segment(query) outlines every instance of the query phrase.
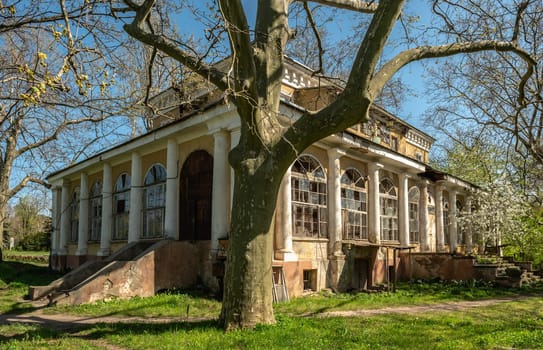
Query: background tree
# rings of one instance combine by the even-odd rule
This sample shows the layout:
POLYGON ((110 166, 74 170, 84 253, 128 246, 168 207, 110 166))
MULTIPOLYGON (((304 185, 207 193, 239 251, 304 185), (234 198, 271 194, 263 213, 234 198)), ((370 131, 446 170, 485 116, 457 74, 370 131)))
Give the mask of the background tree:
MULTIPOLYGON (((482 52, 475 55, 464 56, 443 61, 432 72, 428 91, 436 102, 429 112, 435 125, 452 129, 460 127, 474 129, 491 134, 532 164, 536 164, 540 171, 543 162, 543 72, 540 65, 534 66, 534 73, 530 79, 524 80, 524 64, 519 57, 505 52, 494 53, 482 52), (520 84, 525 84, 525 88, 521 90, 517 89, 520 84)), ((515 27, 514 18, 499 14, 508 6, 509 1, 475 1, 467 0, 459 2, 442 1, 434 7, 437 13, 445 19, 455 7, 462 7, 468 10, 461 13, 460 21, 449 21, 448 25, 454 33, 462 32, 462 36, 477 34, 489 36, 502 33, 504 25, 509 28, 515 27), (482 17, 477 15, 481 8, 487 9, 490 16, 482 17), (475 19, 479 22, 479 27, 468 27, 475 19)), ((528 0, 529 6, 518 29, 517 36, 520 44, 540 63, 543 56, 543 6, 541 2, 528 0)))
POLYGON ((503 144, 476 129, 448 130, 451 128, 446 128, 441 130, 441 140, 435 147, 434 156, 431 161, 431 165, 442 171, 452 174, 472 183, 480 186, 494 182, 505 174, 510 167, 508 163, 507 150, 503 148, 503 144))
POLYGON ((46 185, 43 180, 45 175, 89 156, 112 144, 136 135, 144 129, 140 119, 149 95, 155 93, 148 86, 164 88, 163 82, 178 81, 174 69, 160 67, 162 60, 153 58, 152 49, 143 49, 137 41, 131 40, 112 18, 122 18, 123 14, 112 11, 113 2, 94 0, 42 0, 38 1, 15 0, 0 2, 0 43, 3 53, 0 57, 0 242, 8 204, 25 188, 34 184, 46 185))
MULTIPOLYGON (((226 329, 252 327, 258 323, 274 323, 272 304, 271 268, 273 245, 273 220, 278 190, 284 173, 302 151, 318 140, 366 120, 371 105, 397 71, 413 61, 488 50, 515 52, 526 61, 530 74, 534 61, 518 46, 518 29, 527 3, 517 8, 512 4, 495 18, 497 23, 508 23, 509 18, 518 25, 491 33, 482 33, 475 30, 480 22, 466 23, 472 33, 468 38, 461 31, 440 45, 414 45, 385 56, 390 58, 382 61, 389 37, 402 12, 404 0, 383 0, 376 2, 333 0, 319 0, 313 2, 371 16, 367 29, 362 36, 343 90, 334 102, 319 111, 304 111, 298 119, 286 122, 279 113, 280 93, 285 47, 294 34, 289 25, 289 5, 294 1, 280 0, 263 0, 258 2, 254 24, 250 25, 240 0, 220 0, 209 8, 212 27, 207 29, 215 39, 224 30, 228 36, 228 53, 231 64, 227 72, 219 70, 206 57, 207 52, 217 52, 225 47, 220 41, 210 40, 206 48, 199 51, 187 44, 188 37, 177 34, 173 37, 160 26, 156 19, 165 16, 156 0, 135 1, 124 0, 134 14, 133 20, 123 27, 131 36, 160 50, 203 77, 225 92, 226 98, 234 103, 240 118, 241 128, 239 144, 230 152, 229 160, 235 174, 235 180, 230 239, 227 257, 224 297, 221 319, 226 329)), ((440 32, 428 30, 424 35, 429 40, 447 39, 440 32)), ((448 34, 454 34, 447 24, 451 14, 443 18, 448 34)), ((479 11, 479 16, 483 17, 492 12, 479 11)))
POLYGON ((16 247, 26 250, 44 250, 50 247, 49 239, 50 235, 51 218, 43 214, 47 211, 47 207, 39 197, 29 195, 25 195, 19 199, 18 203, 14 207, 8 219, 9 223, 9 236, 14 238, 16 242, 16 247))
POLYGON ((498 179, 491 183, 484 186, 474 194, 473 209, 469 212, 463 212, 459 219, 459 224, 471 230, 480 248, 480 253, 485 254, 488 247, 497 248, 497 252, 501 255, 512 256, 519 260, 525 260, 540 264, 543 260, 543 222, 540 208, 534 207, 529 201, 525 193, 520 191, 518 187, 502 179, 498 179))

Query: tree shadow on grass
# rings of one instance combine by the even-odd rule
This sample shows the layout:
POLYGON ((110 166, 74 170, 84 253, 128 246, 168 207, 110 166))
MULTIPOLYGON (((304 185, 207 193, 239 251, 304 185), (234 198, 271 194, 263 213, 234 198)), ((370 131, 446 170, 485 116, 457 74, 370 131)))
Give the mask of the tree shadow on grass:
POLYGON ((46 285, 63 275, 62 273, 54 272, 50 270, 47 266, 39 266, 34 264, 14 261, 4 261, 0 263, 0 278, 8 285, 11 283, 20 284, 28 286, 33 285, 46 285))
MULTIPOLYGON (((71 337, 86 340, 99 340, 114 335, 121 335, 126 334, 127 336, 140 334, 157 335, 174 332, 209 331, 215 330, 223 332, 218 320, 178 321, 170 322, 166 321, 149 319, 149 322, 119 322, 97 323, 89 322, 89 318, 84 321, 68 321, 45 319, 35 316, 29 316, 26 321, 21 320, 17 321, 26 325, 10 332, 0 331, 0 349, 2 344, 15 340, 29 340, 38 339, 41 341, 58 340, 59 337, 71 337)), ((2 330, 2 326, 0 323, 0 330, 2 330)), ((13 325, 15 323, 7 323, 13 325)))

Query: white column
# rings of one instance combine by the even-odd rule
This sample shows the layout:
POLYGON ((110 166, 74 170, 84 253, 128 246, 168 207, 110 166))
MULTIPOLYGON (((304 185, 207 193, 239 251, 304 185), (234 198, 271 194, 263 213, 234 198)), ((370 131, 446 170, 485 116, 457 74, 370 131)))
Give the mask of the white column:
POLYGON ((104 163, 103 168, 103 179, 102 194, 101 233, 100 248, 97 254, 99 256, 109 256, 110 252, 112 229, 113 207, 113 196, 112 169, 110 163, 104 163))
POLYGON ((341 248, 343 223, 342 222, 341 191, 341 174, 340 157, 346 154, 338 148, 328 149, 328 213, 328 218, 329 222, 328 226, 329 232, 329 240, 328 251, 329 255, 339 256, 343 255, 341 248))
MULTIPOLYGON (((466 254, 470 254, 472 253, 473 245, 472 227, 470 223, 468 223, 465 228, 465 238, 466 250, 466 254)), ((465 206, 466 210, 465 211, 467 215, 471 215, 472 199, 472 197, 468 195, 466 198, 466 201, 465 206)))
POLYGON ((422 252, 430 251, 429 237, 428 234, 428 221, 429 223, 428 214, 428 180, 422 180, 419 185, 420 194, 419 201, 419 224, 420 246, 422 252))
POLYGON ((229 230, 228 223, 228 204, 230 201, 229 178, 230 172, 228 160, 228 153, 230 149, 229 140, 229 133, 223 130, 219 130, 213 134, 214 140, 213 174, 212 195, 212 214, 211 237, 211 249, 213 253, 218 250, 218 239, 226 236, 229 230))
POLYGON ((377 163, 370 163, 368 166, 368 219, 369 242, 379 244, 380 242, 380 212, 379 189, 379 170, 384 166, 377 163))
POLYGON ((60 192, 61 188, 55 186, 52 189, 52 204, 51 211, 52 223, 51 246, 51 255, 57 255, 59 250, 60 220, 60 215, 61 211, 59 203, 61 196, 60 192))
POLYGON ((143 200, 143 186, 142 163, 141 156, 137 153, 132 153, 131 172, 130 208, 129 209, 129 222, 128 243, 139 241, 141 232, 143 200))
POLYGON ((175 240, 179 239, 178 218, 178 195, 179 191, 178 170, 179 159, 178 145, 175 139, 169 139, 167 146, 167 175, 166 192, 165 215, 165 238, 175 239, 175 240))
POLYGON ((67 246, 68 238, 70 231, 70 187, 68 182, 64 181, 62 185, 61 194, 61 214, 60 231, 60 235, 58 249, 58 255, 67 255, 67 246))
POLYGON ((279 201, 280 206, 276 210, 276 214, 278 225, 278 236, 277 241, 281 248, 275 258, 286 261, 296 261, 297 259, 293 249, 292 234, 292 203, 291 180, 291 169, 289 168, 284 174, 280 188, 279 201))
POLYGON ((280 209, 281 221, 281 225, 280 229, 282 234, 283 243, 283 247, 282 251, 283 255, 283 260, 288 260, 292 261, 297 259, 292 244, 292 183, 290 166, 283 177, 281 188, 281 196, 283 205, 280 209))
POLYGON ((408 182, 410 176, 407 174, 400 174, 399 177, 399 232, 400 244, 403 246, 407 246, 410 244, 409 229, 409 212, 408 193, 409 189, 408 182))
POLYGON ((457 194, 455 189, 449 189, 449 216, 450 220, 449 235, 449 245, 451 253, 455 253, 457 246, 457 215, 456 200, 457 194))
POLYGON ((89 215, 89 188, 88 177, 87 173, 81 173, 80 182, 79 224, 78 235, 78 248, 76 254, 80 256, 87 255, 88 237, 89 215))
POLYGON ((436 241, 437 251, 440 252, 444 251, 444 232, 443 209, 443 185, 435 185, 435 210, 436 232, 436 241))

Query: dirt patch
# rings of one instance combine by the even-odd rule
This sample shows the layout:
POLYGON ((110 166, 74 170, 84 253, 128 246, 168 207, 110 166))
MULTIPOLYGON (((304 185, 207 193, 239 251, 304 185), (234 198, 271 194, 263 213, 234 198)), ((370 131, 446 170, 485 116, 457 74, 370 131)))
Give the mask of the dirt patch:
POLYGON ((443 312, 460 311, 471 308, 481 307, 530 298, 535 297, 536 296, 517 296, 513 297, 509 297, 494 299, 471 301, 450 302, 437 304, 421 305, 379 308, 380 309, 364 309, 337 311, 333 311, 316 314, 310 316, 325 317, 347 317, 366 316, 386 314, 411 314, 433 312, 443 312))

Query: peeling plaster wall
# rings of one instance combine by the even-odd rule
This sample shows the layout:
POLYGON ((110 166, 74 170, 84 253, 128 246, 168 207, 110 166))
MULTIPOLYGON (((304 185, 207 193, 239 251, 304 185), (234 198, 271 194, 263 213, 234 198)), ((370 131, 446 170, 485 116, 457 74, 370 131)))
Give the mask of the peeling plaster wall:
POLYGON ((209 241, 192 243, 176 241, 161 241, 141 254, 137 258, 127 261, 120 260, 111 262, 73 289, 67 298, 59 299, 58 304, 80 304, 116 298, 124 299, 136 296, 144 297, 154 295, 161 290, 177 288, 185 288, 193 286, 201 280, 209 279, 211 275, 209 252, 209 241))
POLYGON ((447 253, 410 253, 400 253, 399 280, 422 279, 426 280, 438 278, 446 280, 469 280, 475 278, 475 271, 473 267, 474 258, 463 256, 454 256, 447 253))

